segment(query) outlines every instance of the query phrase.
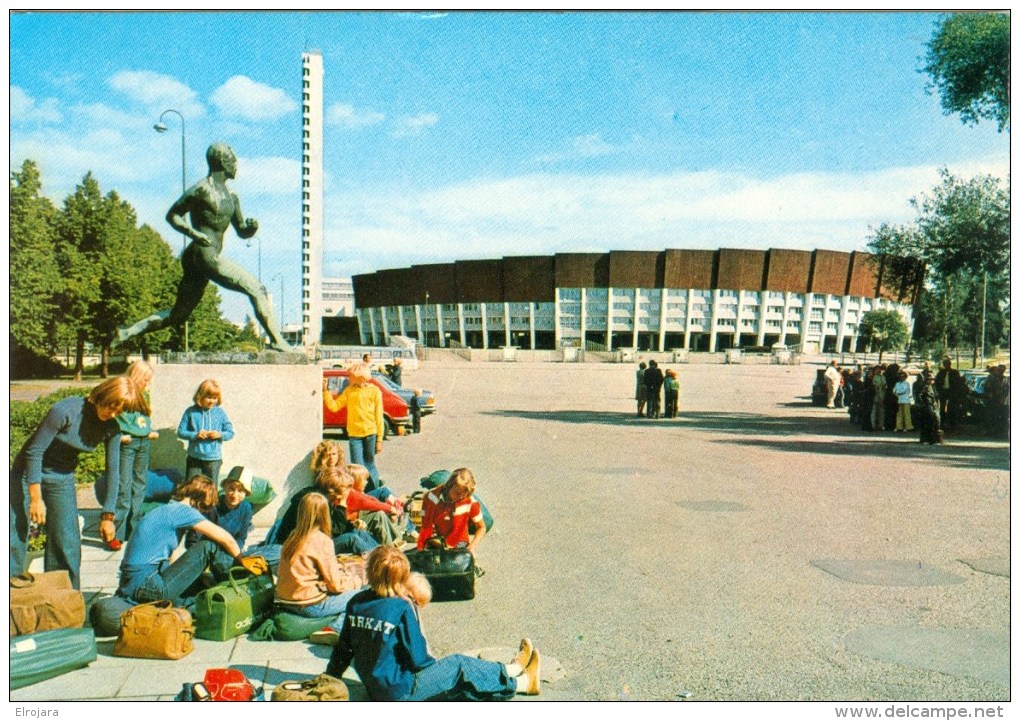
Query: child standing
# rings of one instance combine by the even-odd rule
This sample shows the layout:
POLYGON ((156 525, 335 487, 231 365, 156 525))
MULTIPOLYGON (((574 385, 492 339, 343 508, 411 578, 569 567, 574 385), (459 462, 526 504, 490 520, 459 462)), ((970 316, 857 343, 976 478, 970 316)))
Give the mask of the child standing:
POLYGON ((349 383, 338 396, 334 397, 327 391, 323 397, 325 407, 335 413, 346 406, 347 410, 346 432, 348 436, 351 462, 363 465, 368 469, 371 477, 370 490, 379 484, 379 474, 375 464, 375 457, 382 452, 382 445, 385 428, 384 423, 383 400, 381 390, 372 383, 371 369, 366 363, 353 365, 348 372, 349 383))
POLYGON ((105 543, 109 550, 118 551, 129 537, 137 521, 146 492, 151 440, 158 438, 151 425, 151 412, 148 389, 153 375, 152 367, 144 361, 136 361, 130 365, 124 375, 134 383, 138 395, 116 419, 122 434, 120 440, 120 481, 114 514, 115 536, 105 543))
POLYGON ((677 372, 673 369, 667 369, 664 384, 665 410, 666 418, 675 418, 678 411, 678 403, 679 381, 677 376, 677 372))
POLYGON ((214 484, 219 482, 219 473, 222 462, 222 443, 234 438, 234 429, 225 411, 221 408, 222 398, 219 384, 214 379, 207 379, 201 383, 194 397, 194 405, 185 411, 177 429, 177 437, 188 441, 186 464, 186 480, 198 475, 203 475, 212 480, 214 484))
POLYGON ((893 391, 897 399, 898 406, 897 410, 895 431, 899 432, 909 432, 913 430, 911 415, 912 397, 912 389, 907 379, 909 377, 905 371, 901 371, 898 376, 898 381, 895 385, 893 391))

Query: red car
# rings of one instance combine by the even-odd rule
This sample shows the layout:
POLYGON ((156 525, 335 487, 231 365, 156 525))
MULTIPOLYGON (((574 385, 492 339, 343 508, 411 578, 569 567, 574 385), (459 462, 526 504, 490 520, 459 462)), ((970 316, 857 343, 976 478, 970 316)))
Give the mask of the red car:
MULTIPOLYGON (((403 435, 406 428, 410 428, 411 422, 410 412, 407 405, 400 397, 375 378, 371 382, 378 387, 382 392, 385 427, 385 434, 403 435)), ((337 412, 332 412, 324 406, 323 411, 323 433, 338 433, 346 436, 347 408, 342 408, 337 412)), ((324 378, 327 382, 327 388, 335 397, 348 385, 348 371, 344 369, 328 369, 323 371, 324 378)))

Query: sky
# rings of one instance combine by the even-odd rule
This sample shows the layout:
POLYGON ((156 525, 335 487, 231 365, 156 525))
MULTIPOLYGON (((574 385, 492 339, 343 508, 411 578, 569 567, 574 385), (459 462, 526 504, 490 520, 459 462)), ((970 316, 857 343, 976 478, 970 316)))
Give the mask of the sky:
MULTIPOLYGON (((983 173, 1008 177, 1010 137, 988 122, 969 127, 943 112, 920 69, 938 14, 918 12, 245 12, 14 12, 10 17, 10 168, 16 171, 27 158, 40 165, 45 194, 60 205, 88 172, 134 207, 177 250, 181 243, 164 218, 181 185, 180 122, 175 114, 165 115, 166 133, 152 129, 164 109, 176 109, 184 118, 187 184, 206 174, 204 151, 214 141, 228 142, 240 156, 236 188, 245 214, 259 219, 260 230, 250 247, 228 230, 225 254, 257 275, 260 248, 263 279, 290 324, 299 318, 300 258, 301 52, 318 49, 324 58, 325 276, 345 276, 420 263, 563 252, 677 248, 769 248, 866 250, 869 233, 881 223, 906 223, 916 216, 908 201, 936 186, 940 166, 966 178, 983 173)), ((237 322, 250 312, 244 299, 223 290, 224 313, 237 322)))

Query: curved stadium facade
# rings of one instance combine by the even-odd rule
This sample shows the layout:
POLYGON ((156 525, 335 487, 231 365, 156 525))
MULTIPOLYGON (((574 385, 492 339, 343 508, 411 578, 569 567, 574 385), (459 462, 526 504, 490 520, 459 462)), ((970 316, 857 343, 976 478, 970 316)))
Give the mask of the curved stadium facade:
POLYGON ((881 257, 861 252, 718 249, 660 251, 619 251, 510 257, 413 266, 354 276, 353 283, 362 343, 387 344, 391 335, 409 336, 430 347, 456 344, 476 348, 520 347, 526 349, 551 349, 569 346, 615 349, 717 351, 780 344, 810 352, 864 350, 857 332, 860 317, 870 309, 895 309, 911 327, 918 286, 901 293, 881 257))

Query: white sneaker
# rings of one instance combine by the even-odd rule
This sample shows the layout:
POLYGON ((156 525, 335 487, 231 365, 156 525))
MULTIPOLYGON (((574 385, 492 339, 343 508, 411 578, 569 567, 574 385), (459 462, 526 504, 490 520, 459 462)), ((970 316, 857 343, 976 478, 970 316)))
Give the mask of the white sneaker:
POLYGON ((339 639, 339 633, 331 627, 326 627, 318 631, 313 632, 308 639, 310 643, 331 646, 336 646, 339 639))

